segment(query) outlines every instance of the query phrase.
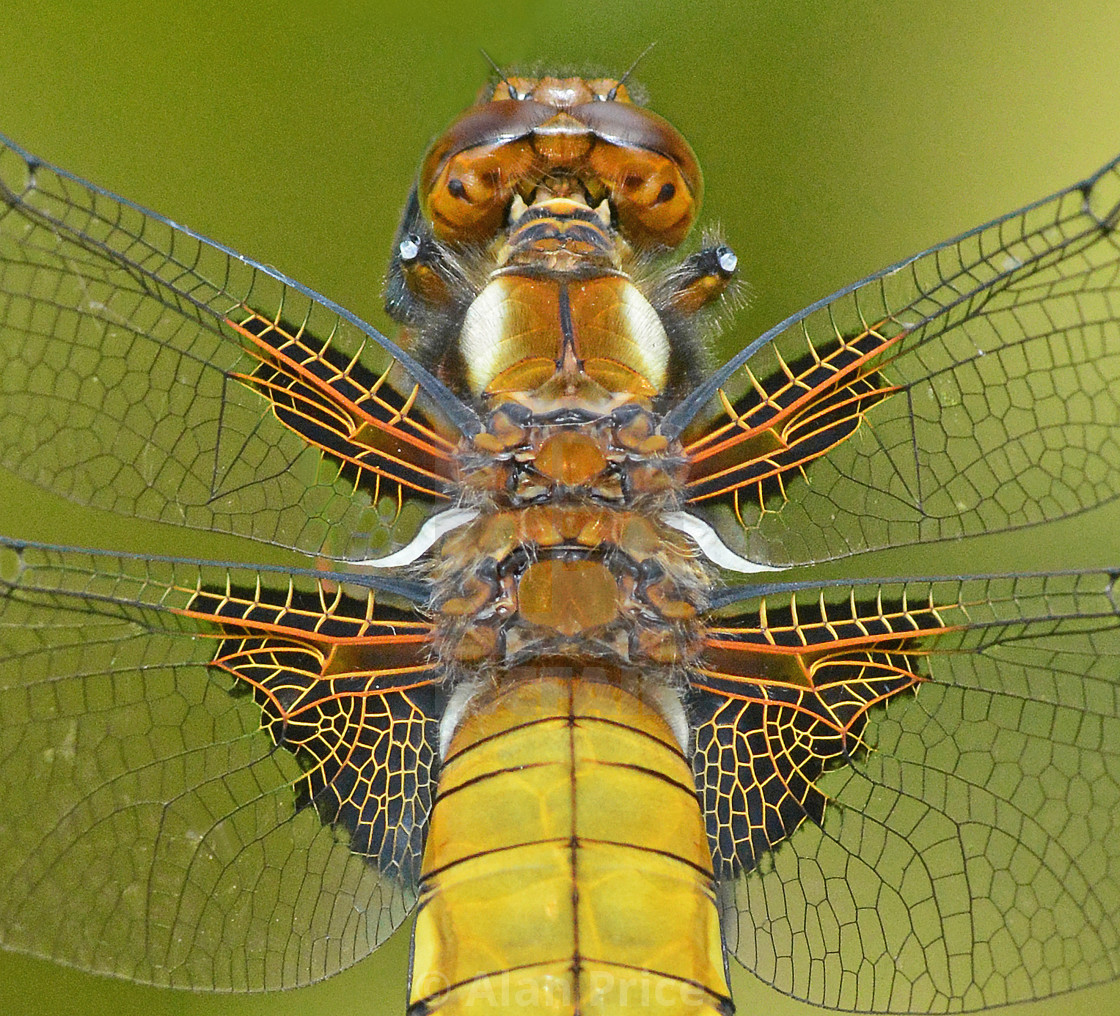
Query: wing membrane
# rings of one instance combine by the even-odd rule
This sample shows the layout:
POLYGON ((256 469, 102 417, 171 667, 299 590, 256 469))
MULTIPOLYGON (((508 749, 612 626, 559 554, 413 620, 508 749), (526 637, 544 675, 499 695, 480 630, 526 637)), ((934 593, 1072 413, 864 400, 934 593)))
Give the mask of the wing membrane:
POLYGON ((253 572, 180 561, 114 556, 4 542, 3 594, 0 598, 0 650, 7 660, 0 699, 0 922, 6 946, 140 981, 196 988, 253 990, 294 986, 328 976, 367 954, 403 920, 411 905, 434 764, 438 707, 426 625, 414 619, 393 583, 365 580, 363 589, 315 573, 253 572))
POLYGON ((286 277, 41 162, 0 138, 0 345, 6 366, 0 385, 0 457, 13 472, 74 501, 132 516, 238 534, 317 555, 335 525, 350 533, 370 528, 369 502, 353 496, 354 477, 339 483, 339 466, 373 480, 367 487, 373 497, 439 496, 450 473, 448 450, 459 432, 477 430, 477 419, 440 382, 368 325, 286 277), (311 406, 319 418, 353 417, 338 441, 308 444, 307 433, 292 425, 292 404, 311 406), (438 437, 421 417, 416 388, 423 389, 424 407, 446 432, 438 437), (402 380, 403 395, 384 382, 365 390, 392 368, 402 380), (302 343, 303 360, 294 368, 290 355, 302 343), (282 322, 300 338, 278 332, 282 322), (325 452, 333 465, 320 468, 325 452))
POLYGON ((1120 960, 1120 608, 1113 572, 1080 573, 822 586, 789 583, 749 602, 731 590, 711 634, 719 663, 697 676, 698 778, 712 821, 710 831, 718 870, 728 879, 729 946, 747 966, 785 992, 831 1007, 869 1011, 946 1012, 1035 998, 1113 978, 1120 960), (768 849, 796 829, 776 852, 768 849))
POLYGON ((819 562, 863 551, 1014 529, 1064 517, 1115 499, 1120 488, 1120 415, 1115 394, 1120 382, 1120 169, 1114 161, 1088 181, 888 269, 811 306, 747 347, 665 418, 670 433, 707 409, 712 416, 688 446, 694 460, 686 491, 734 549, 755 561, 783 564, 819 562))

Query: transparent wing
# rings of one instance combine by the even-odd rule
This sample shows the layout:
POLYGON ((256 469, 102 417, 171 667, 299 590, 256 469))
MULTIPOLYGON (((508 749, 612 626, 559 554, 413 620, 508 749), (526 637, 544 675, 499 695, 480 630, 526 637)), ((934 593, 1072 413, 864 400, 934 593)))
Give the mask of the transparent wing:
POLYGON ((345 311, 276 272, 37 160, 0 137, 0 351, 6 367, 0 380, 0 462, 17 474, 76 502, 133 516, 228 532, 318 555, 335 525, 351 533, 378 527, 370 502, 439 501, 453 469, 450 454, 459 433, 477 430, 477 419, 442 384, 383 336, 345 311))
POLYGON ((252 990, 290 987, 326 977, 365 956, 405 918, 412 904, 431 789, 439 708, 428 650, 429 628, 409 610, 408 585, 310 572, 263 571, 34 546, 5 540, 0 547, 0 716, 0 932, 4 947, 139 981, 199 989, 252 990))
POLYGON ((746 966, 784 992, 842 1010, 925 1013, 969 1010, 1042 997, 1116 977, 1120 964, 1120 604, 1114 572, 1102 572, 829 585, 788 584, 749 598, 730 590, 708 636, 707 661, 695 679, 696 769, 717 867, 726 891, 728 946, 746 966))
POLYGON ((692 469, 685 492, 698 511, 707 513, 728 544, 755 561, 782 564, 818 562, 868 550, 1014 529, 1074 514, 1120 496, 1120 162, 1112 162, 1084 183, 979 228, 843 290, 781 324, 742 351, 665 418, 669 433, 705 418, 686 440, 692 469))

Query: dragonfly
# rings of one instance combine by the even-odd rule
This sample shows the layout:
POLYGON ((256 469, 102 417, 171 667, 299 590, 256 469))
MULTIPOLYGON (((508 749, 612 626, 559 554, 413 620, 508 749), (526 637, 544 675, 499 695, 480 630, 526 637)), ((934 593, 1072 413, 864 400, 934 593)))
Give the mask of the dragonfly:
POLYGON ((177 557, 0 538, 0 945, 133 981, 200 990, 258 991, 310 984, 359 961, 414 913, 409 1016, 488 1012, 730 1014, 729 958, 784 992, 824 1007, 873 1012, 967 1012, 1107 982, 1120 971, 1120 569, 863 577, 875 552, 935 550, 1078 517, 1120 497, 1120 159, 1072 187, 867 277, 789 317, 713 369, 705 352, 737 286, 735 252, 716 236, 688 245, 702 202, 702 171, 685 138, 614 79, 500 76, 425 152, 391 251, 385 306, 401 327, 397 341, 282 273, 41 161, 5 138, 0 148, 0 463, 11 475, 81 507, 175 528, 177 557), (239 538, 245 559, 213 560, 187 554, 212 533, 239 538))

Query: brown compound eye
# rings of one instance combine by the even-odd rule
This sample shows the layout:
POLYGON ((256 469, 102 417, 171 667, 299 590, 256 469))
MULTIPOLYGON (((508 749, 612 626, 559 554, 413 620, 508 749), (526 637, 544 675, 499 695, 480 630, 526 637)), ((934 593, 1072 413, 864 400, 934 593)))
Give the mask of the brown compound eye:
POLYGON ((594 132, 598 141, 587 160, 592 173, 603 182, 611 196, 620 229, 631 241, 676 247, 685 238, 698 214, 702 197, 702 176, 694 153, 682 136, 669 123, 650 111, 624 102, 602 102, 581 107, 573 113, 594 132))
POLYGON ((556 173, 570 178, 593 204, 607 195, 619 228, 627 239, 640 245, 676 246, 686 237, 700 209, 702 179, 696 157, 683 137, 666 120, 625 100, 623 88, 614 99, 588 99, 593 94, 586 82, 566 79, 544 79, 531 89, 518 78, 521 88, 509 87, 460 116, 430 148, 421 166, 418 189, 421 205, 439 238, 451 242, 485 243, 502 230, 511 199, 520 188, 556 173), (515 99, 496 97, 505 94, 532 96, 515 99))
POLYGON ((617 148, 613 146, 598 145, 591 161, 610 192, 621 231, 632 241, 669 246, 677 246, 688 233, 698 212, 698 203, 679 167, 667 157, 655 152, 617 148))
POLYGON ((533 172, 539 158, 532 144, 532 130, 555 113, 554 109, 532 101, 503 99, 484 103, 469 110, 451 125, 429 150, 422 163, 418 187, 422 208, 440 239, 455 242, 483 242, 492 238, 501 228, 508 205, 519 183, 533 172))
POLYGON ((438 236, 446 241, 486 242, 501 229, 508 206, 518 182, 531 171, 537 159, 530 140, 522 140, 474 146, 452 155, 443 164, 437 176, 429 182, 421 200, 438 236))

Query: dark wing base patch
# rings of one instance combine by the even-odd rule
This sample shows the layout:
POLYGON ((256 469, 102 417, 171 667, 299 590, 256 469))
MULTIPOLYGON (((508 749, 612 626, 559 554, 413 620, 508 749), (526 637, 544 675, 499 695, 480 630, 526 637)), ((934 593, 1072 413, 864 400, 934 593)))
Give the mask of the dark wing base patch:
POLYGON ((297 811, 312 806, 323 824, 346 832, 353 852, 370 860, 381 872, 413 885, 418 877, 437 761, 438 717, 442 711, 435 664, 429 658, 429 627, 406 612, 378 606, 373 620, 365 603, 324 587, 317 593, 287 594, 228 589, 222 594, 198 591, 185 613, 218 623, 224 635, 211 665, 235 676, 234 691, 251 691, 273 743, 294 755, 304 774, 295 787, 297 811))
POLYGON ((689 702, 690 722, 696 733, 694 767, 718 881, 726 881, 756 867, 761 857, 791 835, 807 818, 821 825, 828 797, 815 784, 827 770, 848 763, 870 748, 865 736, 869 710, 925 681, 920 638, 947 631, 932 603, 915 608, 901 602, 841 603, 799 602, 793 597, 788 604, 770 605, 763 599, 757 612, 725 619, 707 632, 705 658, 692 682, 694 693, 689 702))

